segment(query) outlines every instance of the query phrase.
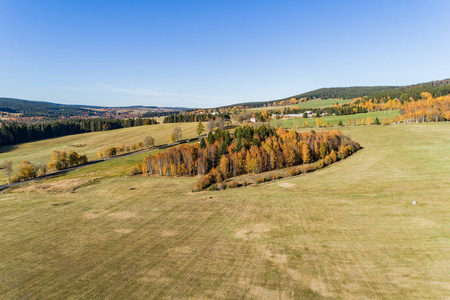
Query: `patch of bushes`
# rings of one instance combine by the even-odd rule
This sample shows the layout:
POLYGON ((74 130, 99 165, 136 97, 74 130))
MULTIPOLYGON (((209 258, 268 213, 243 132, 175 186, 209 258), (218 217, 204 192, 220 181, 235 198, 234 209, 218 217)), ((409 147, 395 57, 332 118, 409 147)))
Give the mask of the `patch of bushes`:
POLYGON ((138 163, 139 164, 135 164, 137 165, 131 169, 133 170, 131 170, 129 175, 132 176, 139 174, 142 174, 142 166, 138 163))
POLYGON ((227 188, 235 188, 239 186, 239 184, 235 181, 231 181, 233 182, 229 182, 227 185, 227 188))

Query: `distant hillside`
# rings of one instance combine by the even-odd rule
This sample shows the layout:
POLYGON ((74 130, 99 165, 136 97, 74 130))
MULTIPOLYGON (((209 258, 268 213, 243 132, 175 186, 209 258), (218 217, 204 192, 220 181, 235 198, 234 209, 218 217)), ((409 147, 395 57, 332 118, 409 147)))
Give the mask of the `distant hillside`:
POLYGON ((9 98, 0 98, 0 111, 11 113, 21 113, 23 117, 33 117, 40 116, 53 118, 54 117, 68 117, 78 115, 89 115, 93 114, 91 110, 85 109, 79 107, 59 104, 47 102, 39 101, 32 101, 19 99, 9 98))
POLYGON ((300 94, 276 100, 257 102, 253 102, 241 103, 223 107, 230 107, 239 105, 251 107, 261 107, 274 102, 278 102, 294 98, 298 99, 302 98, 311 99, 320 98, 324 99, 331 98, 338 98, 349 99, 366 96, 370 98, 380 98, 384 97, 408 99, 412 97, 416 100, 420 98, 420 94, 425 91, 437 96, 450 94, 450 79, 447 79, 405 86, 371 86, 349 87, 341 87, 323 88, 300 94))
POLYGON ((134 106, 116 107, 91 106, 87 105, 69 105, 40 101, 34 101, 11 98, 0 98, 0 112, 15 113, 20 113, 22 117, 44 117, 53 118, 79 116, 81 117, 86 116, 106 116, 111 115, 112 112, 119 110, 127 109, 134 110, 132 109, 140 110, 144 113, 150 111, 158 113, 159 112, 177 112, 189 109, 187 108, 179 107, 173 108, 169 107, 159 108, 156 106, 142 106, 138 105, 134 106))

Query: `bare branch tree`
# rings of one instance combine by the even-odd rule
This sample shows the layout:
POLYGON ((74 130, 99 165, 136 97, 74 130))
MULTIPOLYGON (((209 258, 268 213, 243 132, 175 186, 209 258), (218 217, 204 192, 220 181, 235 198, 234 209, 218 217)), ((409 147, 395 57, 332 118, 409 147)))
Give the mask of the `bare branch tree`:
POLYGON ((8 184, 12 183, 10 182, 10 178, 13 171, 13 162, 11 161, 4 161, 3 165, 2 163, 2 168, 4 168, 6 173, 7 173, 8 179, 8 184))
POLYGON ((208 130, 211 131, 214 129, 215 125, 215 121, 212 119, 208 121, 207 126, 208 130))
POLYGON ((224 123, 225 123, 223 118, 217 118, 215 124, 216 122, 216 127, 221 130, 225 129, 224 128, 224 123))
POLYGON ((178 139, 179 141, 182 137, 182 129, 179 127, 175 127, 173 130, 174 135, 175 134, 176 140, 178 143, 178 139))

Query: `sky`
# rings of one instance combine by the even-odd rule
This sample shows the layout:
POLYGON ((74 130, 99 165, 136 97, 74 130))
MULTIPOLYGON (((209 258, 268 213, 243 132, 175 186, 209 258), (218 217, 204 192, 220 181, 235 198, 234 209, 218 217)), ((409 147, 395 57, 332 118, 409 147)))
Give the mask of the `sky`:
POLYGON ((390 85, 403 85, 450 78, 450 1, 419 1, 409 0, 383 1, 279 1, 211 1, 135 1, 81 1, 45 1, 0 0, 0 97, 6 97, 71 104, 111 106, 146 105, 153 106, 212 107, 243 102, 275 100, 324 87, 390 85))

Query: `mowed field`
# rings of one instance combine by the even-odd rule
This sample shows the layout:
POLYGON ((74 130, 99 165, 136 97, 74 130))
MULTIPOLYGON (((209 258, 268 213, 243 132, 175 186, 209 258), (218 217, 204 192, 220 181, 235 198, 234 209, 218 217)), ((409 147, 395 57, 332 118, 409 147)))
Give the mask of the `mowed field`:
MULTIPOLYGON (((450 297, 450 123, 410 125, 366 126, 343 128, 344 132, 360 143, 364 149, 343 161, 316 172, 255 186, 212 192, 191 193, 196 178, 175 178, 103 176, 104 170, 121 164, 119 159, 86 168, 58 178, 7 190, 0 194, 0 298, 53 299, 148 299, 152 298, 203 299, 442 299, 450 297)), ((136 163, 140 158, 127 157, 123 165, 136 163)))
MULTIPOLYGON (((327 120, 331 126, 337 126, 341 120, 344 125, 352 119, 357 120, 360 124, 362 119, 364 119, 364 125, 368 117, 372 117, 372 124, 377 116, 381 124, 383 121, 384 117, 387 117, 389 122, 392 122, 392 118, 399 116, 399 110, 393 110, 391 111, 384 111, 363 113, 357 114, 337 116, 327 116, 321 117, 322 123, 325 124, 327 120)), ((298 122, 299 126, 303 126, 303 122, 308 122, 308 126, 313 127, 315 126, 317 118, 298 118, 294 119, 289 119, 271 120, 270 123, 275 126, 277 123, 281 122, 282 126, 286 128, 295 128, 295 123, 298 122)))
POLYGON ((311 101, 303 102, 293 105, 280 106, 262 107, 246 109, 246 111, 250 112, 254 112, 268 110, 282 110, 285 108, 302 108, 306 109, 310 108, 329 107, 336 104, 344 104, 353 101, 353 99, 339 99, 334 99, 312 100, 311 101))
MULTIPOLYGON (((155 145, 166 144, 169 142, 169 136, 174 127, 179 126, 182 130, 183 138, 191 138, 196 136, 195 130, 198 123, 172 123, 170 124, 162 124, 125 128, 107 131, 87 133, 25 143, 19 145, 5 146, 0 146, 0 163, 6 160, 10 160, 14 162, 14 167, 17 168, 22 160, 29 161, 35 164, 46 164, 51 161, 51 154, 52 150, 65 150, 68 152, 71 150, 87 155, 89 160, 94 160, 98 159, 98 151, 106 148, 123 145, 130 146, 144 141, 146 136, 152 136, 155 140, 155 145)), ((4 183, 7 179, 6 174, 0 170, 0 185, 4 183)))

